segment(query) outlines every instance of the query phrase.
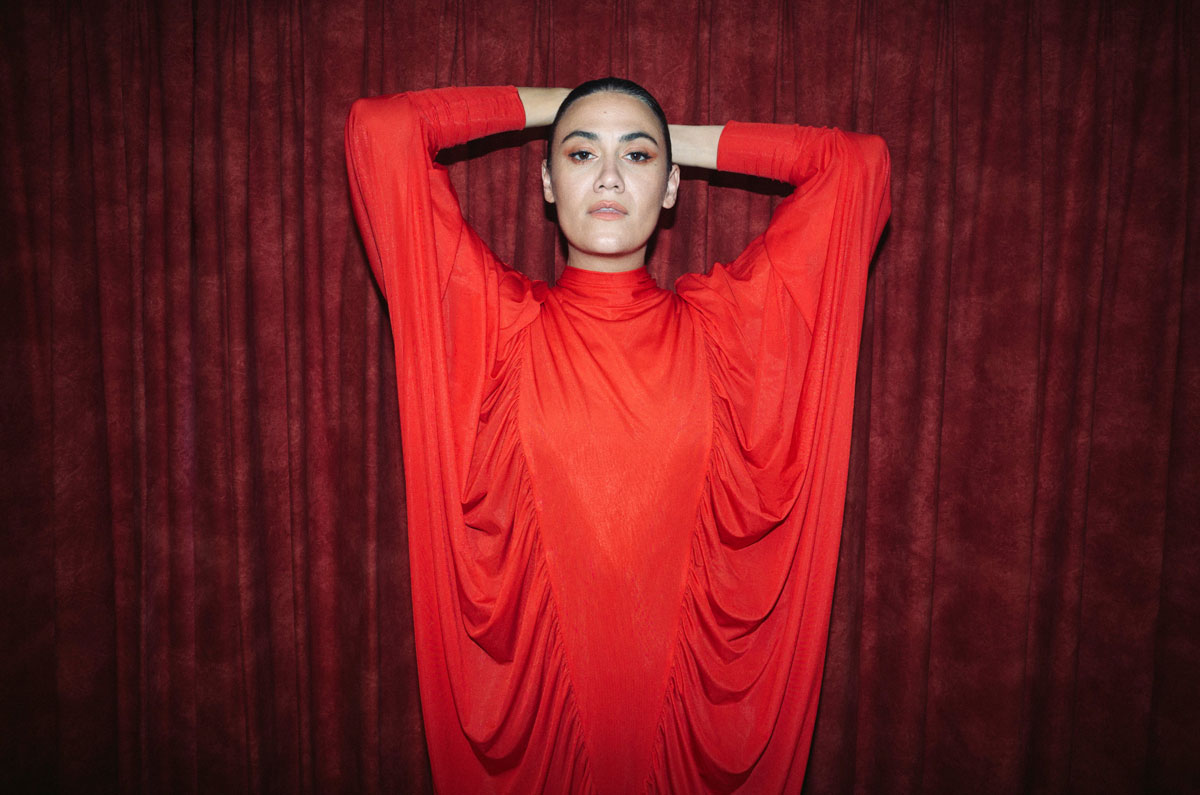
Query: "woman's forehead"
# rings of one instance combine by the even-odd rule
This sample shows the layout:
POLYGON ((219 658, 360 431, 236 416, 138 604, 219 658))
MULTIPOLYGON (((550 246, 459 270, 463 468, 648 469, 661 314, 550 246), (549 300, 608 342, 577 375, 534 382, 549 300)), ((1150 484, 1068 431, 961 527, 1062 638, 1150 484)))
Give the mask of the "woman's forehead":
POLYGON ((621 134, 640 131, 648 133, 659 140, 660 126, 657 118, 651 109, 639 99, 619 92, 599 92, 579 99, 566 110, 557 127, 556 134, 559 140, 576 131, 621 134))

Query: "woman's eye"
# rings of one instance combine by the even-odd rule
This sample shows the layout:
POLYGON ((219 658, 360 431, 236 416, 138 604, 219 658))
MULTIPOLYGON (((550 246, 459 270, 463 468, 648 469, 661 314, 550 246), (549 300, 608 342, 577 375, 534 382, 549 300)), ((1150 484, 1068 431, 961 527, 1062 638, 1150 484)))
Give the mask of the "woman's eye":
POLYGON ((651 156, 647 153, 638 151, 629 153, 627 157, 635 162, 644 162, 650 160, 651 156))
POLYGON ((586 151, 576 151, 568 154, 568 158, 577 162, 582 162, 591 158, 591 153, 586 151))

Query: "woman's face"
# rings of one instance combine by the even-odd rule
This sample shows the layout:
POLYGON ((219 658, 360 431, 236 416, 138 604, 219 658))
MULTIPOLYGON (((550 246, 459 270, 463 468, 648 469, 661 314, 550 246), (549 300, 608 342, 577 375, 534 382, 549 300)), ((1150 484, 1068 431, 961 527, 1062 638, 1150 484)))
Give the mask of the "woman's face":
POLYGON ((640 99, 617 92, 600 92, 582 98, 569 107, 560 120, 542 172, 545 200, 556 205, 559 224, 567 240, 571 263, 600 270, 625 270, 644 263, 645 247, 655 227, 661 209, 674 206, 679 182, 678 165, 667 170, 664 134, 654 113, 640 99))

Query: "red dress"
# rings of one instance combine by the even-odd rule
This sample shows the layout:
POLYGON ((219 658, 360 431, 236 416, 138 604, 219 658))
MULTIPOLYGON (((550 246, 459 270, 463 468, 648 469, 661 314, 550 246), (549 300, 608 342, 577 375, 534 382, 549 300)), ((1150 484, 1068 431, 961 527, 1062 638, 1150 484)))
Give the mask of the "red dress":
POLYGON ((718 167, 796 184, 762 234, 731 264, 678 279, 675 292, 659 289, 644 269, 610 275, 568 268, 555 287, 531 280, 500 263, 464 221, 445 169, 431 161, 440 148, 524 125, 524 111, 515 88, 435 89, 355 102, 347 125, 346 146, 354 205, 372 267, 388 302, 396 349, 420 691, 434 781, 446 793, 796 791, 801 785, 816 713, 845 494, 855 372, 868 261, 888 214, 888 157, 882 139, 833 130, 730 122, 720 137, 718 167))

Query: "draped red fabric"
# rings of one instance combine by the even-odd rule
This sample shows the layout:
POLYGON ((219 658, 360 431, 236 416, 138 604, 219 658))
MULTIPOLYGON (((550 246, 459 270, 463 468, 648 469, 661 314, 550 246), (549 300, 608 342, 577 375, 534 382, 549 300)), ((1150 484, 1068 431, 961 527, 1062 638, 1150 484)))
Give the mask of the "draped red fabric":
MULTIPOLYGON (((677 123, 769 122, 879 133, 891 151, 893 209, 866 286, 845 511, 820 698, 804 788, 813 791, 1191 791, 1200 779, 1200 441, 1197 15, 1192 2, 712 2, 475 2, 137 3, 0 3, 0 463, 0 642, 0 785, 7 791, 429 791, 432 786, 418 693, 393 332, 353 217, 342 137, 355 98, 446 85, 568 85, 611 72, 645 83, 677 123)), ((540 142, 519 131, 441 153, 467 219, 497 257, 553 284, 563 256, 539 189, 540 142)), ((761 178, 691 173, 656 240, 648 271, 659 285, 734 258, 764 229, 789 188, 761 178)))
POLYGON ((423 710, 435 783, 444 792, 626 792, 782 791, 801 787, 815 717, 845 493, 854 375, 868 262, 890 210, 887 151, 880 138, 835 130, 730 122, 721 133, 718 168, 788 181, 797 188, 776 210, 766 231, 729 265, 677 281, 677 295, 658 287, 644 269, 614 275, 567 268, 553 289, 502 265, 464 222, 445 168, 432 161, 440 150, 484 135, 524 127, 526 114, 514 87, 434 89, 359 101, 351 112, 345 135, 351 190, 370 260, 387 299, 396 343, 418 657, 423 710))

